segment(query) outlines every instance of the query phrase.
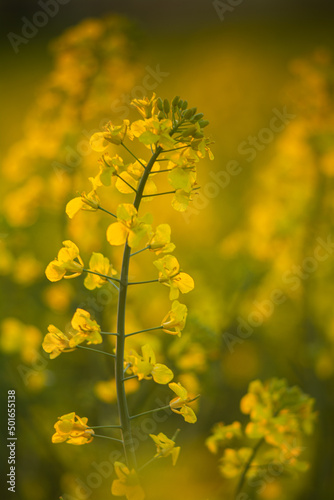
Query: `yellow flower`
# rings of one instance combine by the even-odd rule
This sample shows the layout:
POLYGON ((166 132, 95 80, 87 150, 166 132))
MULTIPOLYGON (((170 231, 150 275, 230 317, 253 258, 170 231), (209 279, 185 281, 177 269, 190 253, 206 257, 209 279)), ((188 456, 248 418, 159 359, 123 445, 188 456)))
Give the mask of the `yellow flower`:
POLYGON ((49 325, 48 330, 49 333, 45 336, 42 346, 45 352, 50 353, 50 359, 53 359, 60 355, 63 352, 70 352, 76 349, 70 346, 69 342, 72 336, 68 334, 66 335, 53 325, 49 325))
POLYGON ((114 480, 112 484, 111 493, 116 496, 126 496, 127 500, 145 500, 145 494, 139 482, 138 476, 134 469, 130 471, 127 466, 120 462, 115 462, 114 465, 115 471, 118 478, 114 480))
MULTIPOLYGON (((105 257, 100 253, 93 252, 89 262, 89 270, 102 274, 113 277, 118 273, 116 271, 110 263, 109 258, 105 257)), ((97 275, 90 273, 88 273, 84 281, 84 284, 87 289, 92 290, 100 287, 107 282, 107 279, 97 275)))
POLYGON ((178 211, 180 212, 184 212, 188 207, 190 202, 193 200, 192 195, 192 190, 188 191, 187 191, 183 189, 177 189, 174 195, 171 203, 173 208, 178 211))
POLYGON ((181 336, 181 332, 185 325, 187 314, 187 307, 183 304, 176 300, 172 304, 172 308, 162 321, 161 326, 163 327, 163 331, 169 334, 181 336))
POLYGON ((195 423, 197 420, 196 414, 194 412, 187 404, 187 403, 191 402, 192 398, 188 395, 188 391, 179 383, 173 383, 168 384, 170 389, 178 396, 171 400, 169 404, 172 411, 175 413, 181 414, 186 422, 191 423, 195 423))
POLYGON ((119 174, 119 170, 125 168, 123 159, 117 154, 113 157, 110 156, 109 153, 105 153, 98 161, 99 165, 99 174, 95 178, 96 185, 99 186, 103 185, 106 186, 110 186, 112 178, 117 176, 119 174))
MULTIPOLYGON (((116 181, 115 186, 120 193, 125 194, 130 194, 134 192, 134 189, 137 189, 138 184, 144 172, 144 167, 146 164, 145 160, 139 159, 141 160, 129 164, 126 169, 126 170, 119 174, 116 181)), ((152 178, 155 172, 156 172, 160 169, 160 165, 156 162, 153 167, 151 171, 152 172, 146 182, 143 195, 144 194, 146 197, 142 199, 148 201, 152 199, 147 196, 157 193, 157 187, 152 178)))
POLYGON ((135 247, 139 245, 142 238, 150 231, 151 227, 149 223, 151 221, 151 217, 148 213, 145 217, 138 218, 136 208, 131 204, 120 204, 117 209, 117 216, 118 222, 112 223, 107 230, 107 239, 110 244, 116 246, 123 245, 127 240, 130 247, 135 247))
POLYGON ((90 443, 93 439, 94 431, 87 426, 88 419, 85 417, 81 418, 74 413, 74 412, 61 416, 54 426, 56 433, 52 437, 52 443, 60 443, 65 441, 69 444, 78 445, 86 444, 90 443))
POLYGON ((155 231, 151 236, 147 246, 158 255, 162 253, 168 253, 173 252, 175 248, 174 244, 170 242, 171 234, 171 227, 167 224, 161 224, 157 226, 155 231))
POLYGON ((156 104, 157 102, 156 94, 154 92, 150 100, 146 96, 142 99, 133 99, 131 103, 132 106, 134 106, 143 118, 150 118, 158 113, 158 109, 156 104))
POLYGON ((147 380, 153 379, 156 383, 162 384, 166 384, 172 380, 174 376, 173 372, 166 366, 162 364, 156 362, 156 358, 152 348, 148 343, 141 347, 142 352, 142 356, 136 353, 136 351, 132 350, 125 357, 126 363, 132 363, 130 368, 133 373, 138 376, 138 380, 146 379, 147 380))
POLYGON ((174 147, 179 144, 169 135, 172 129, 172 120, 166 119, 158 120, 154 115, 154 117, 136 121, 131 124, 131 131, 135 137, 137 137, 143 144, 149 148, 154 144, 163 148, 169 149, 174 147))
POLYGON ((61 332, 58 328, 53 325, 49 325, 48 332, 45 337, 42 346, 46 353, 50 353, 50 359, 54 359, 63 352, 70 352, 75 350, 76 346, 85 341, 89 344, 97 344, 102 342, 102 338, 100 334, 100 326, 95 321, 91 319, 90 314, 86 311, 82 309, 77 309, 71 321, 71 330, 67 333, 61 332))
POLYGON ((215 425, 213 429, 213 434, 206 439, 206 445, 212 453, 218 453, 218 446, 221 444, 225 444, 227 440, 230 440, 235 437, 240 438, 242 437, 241 424, 237 421, 236 421, 229 425, 225 425, 221 422, 215 425))
POLYGON ((155 457, 166 457, 171 455, 173 465, 175 465, 179 455, 180 451, 180 447, 175 447, 175 442, 167 437, 166 435, 161 432, 157 435, 150 434, 150 436, 153 440, 157 447, 157 452, 155 457))
POLYGON ((80 210, 94 211, 98 210, 100 204, 100 200, 96 192, 96 182, 94 178, 88 178, 92 184, 93 188, 87 195, 84 191, 80 196, 73 199, 68 202, 66 206, 66 213, 71 220, 80 210))
POLYGON ((55 282, 60 280, 63 278, 68 279, 76 277, 82 274, 84 266, 84 264, 79 254, 79 249, 71 240, 67 240, 63 242, 64 247, 59 250, 57 258, 52 261, 47 267, 45 272, 47 277, 51 282, 55 282))
POLYGON ((106 130, 104 132, 100 132, 94 133, 90 139, 90 144, 92 149, 97 152, 102 152, 106 150, 111 144, 120 145, 124 140, 127 135, 131 139, 133 138, 132 134, 129 128, 129 120, 123 120, 123 124, 119 126, 113 126, 110 121, 106 126, 106 130))
POLYGON ((100 327, 95 320, 92 320, 90 314, 86 311, 82 309, 78 308, 75 313, 71 321, 71 325, 74 331, 73 335, 69 342, 70 347, 74 347, 82 342, 87 341, 87 344, 97 344, 102 342, 102 338, 100 334, 101 330, 100 327))
POLYGON ((179 292, 183 293, 187 293, 194 289, 194 282, 192 278, 187 274, 183 272, 180 272, 180 267, 178 262, 175 256, 167 255, 162 258, 158 260, 153 263, 159 271, 159 281, 170 288, 170 292, 169 296, 170 300, 178 299, 179 292))

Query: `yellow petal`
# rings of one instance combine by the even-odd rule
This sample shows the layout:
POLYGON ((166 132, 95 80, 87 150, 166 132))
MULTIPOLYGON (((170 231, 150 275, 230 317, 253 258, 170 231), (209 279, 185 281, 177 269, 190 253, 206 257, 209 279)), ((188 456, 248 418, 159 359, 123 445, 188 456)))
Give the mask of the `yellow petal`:
POLYGON ((166 366, 162 364, 158 363, 156 363, 151 373, 153 378, 156 383, 161 384, 167 384, 173 379, 174 375, 172 371, 166 366))
POLYGON ((92 149, 97 152, 102 152, 106 150, 110 145, 110 142, 105 139, 104 134, 105 133, 99 132, 95 133, 94 133, 90 139, 90 144, 92 149))
POLYGON ((107 230, 107 239, 110 244, 113 245, 117 246, 122 245, 125 243, 128 233, 128 229, 120 222, 115 222, 110 225, 107 230))
POLYGON ((83 202, 81 197, 76 197, 68 202, 66 206, 66 213, 71 220, 76 214, 76 213, 80 211, 83 205, 83 202))

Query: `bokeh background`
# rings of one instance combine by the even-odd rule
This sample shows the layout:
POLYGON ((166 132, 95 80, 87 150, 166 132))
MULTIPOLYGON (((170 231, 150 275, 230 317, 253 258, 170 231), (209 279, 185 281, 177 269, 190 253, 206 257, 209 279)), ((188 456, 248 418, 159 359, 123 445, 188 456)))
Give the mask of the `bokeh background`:
MULTIPOLYGON (((202 190, 186 214, 174 213, 167 198, 153 201, 149 208, 155 215, 155 222, 170 222, 177 256, 184 269, 195 278, 196 290, 183 298, 189 309, 189 319, 181 340, 159 335, 145 336, 186 385, 201 394, 197 425, 186 425, 174 415, 153 432, 171 433, 180 426, 181 455, 176 469, 159 462, 144 474, 150 499, 229 500, 235 485, 219 476, 218 457, 209 453, 204 443, 215 423, 243 419, 238 405, 251 380, 282 376, 315 398, 319 417, 315 435, 305 441, 305 458, 312 464, 307 474, 293 477, 283 473, 260 492, 248 491, 250 499, 323 500, 333 497, 334 412, 333 397, 334 375, 333 251, 334 103, 334 45, 330 2, 244 1, 223 12, 217 3, 202 1, 69 1, 41 27, 14 50, 7 33, 23 36, 21 27, 42 9, 37 2, 2 1, 1 8, 1 163, 0 264, 1 286, 1 407, 5 409, 8 389, 17 391, 17 496, 20 500, 83 499, 101 500, 110 497, 110 477, 96 487, 87 487, 87 475, 112 452, 110 444, 99 441, 85 447, 51 444, 52 427, 58 416, 74 411, 98 425, 112 421, 116 413, 112 364, 98 355, 75 352, 50 361, 40 347, 50 322, 63 329, 78 306, 90 310, 107 332, 115 323, 116 297, 108 290, 89 293, 80 279, 50 285, 43 272, 66 238, 76 242, 86 263, 92 251, 103 251, 118 268, 122 252, 105 244, 105 229, 110 220, 95 213, 82 213, 69 222, 63 208, 76 193, 89 188, 87 177, 96 175, 98 154, 89 151, 88 138, 108 118, 115 122, 136 116, 128 100, 153 91, 165 98, 180 95, 209 118, 215 161, 204 160, 199 167, 199 180, 202 190), (227 174, 231 160, 237 163, 238 175, 227 174), (276 290, 281 294, 279 304, 271 301, 276 290), (284 115, 280 122, 272 118, 284 115)), ((154 286, 130 293, 127 328, 132 331, 159 323, 170 307, 164 288, 154 286)), ((129 396, 131 411, 145 411, 167 394, 148 382, 129 396)), ((141 255, 131 269, 133 276, 148 279, 155 273, 151 256, 141 255)), ((140 457, 144 460, 154 452, 149 439, 143 439, 140 457)), ((111 208, 120 201, 119 195, 104 192, 105 205, 111 208)), ((3 471, 5 476, 7 451, 2 447, 3 471)), ((5 434, 6 414, 2 411, 1 431, 5 434)))

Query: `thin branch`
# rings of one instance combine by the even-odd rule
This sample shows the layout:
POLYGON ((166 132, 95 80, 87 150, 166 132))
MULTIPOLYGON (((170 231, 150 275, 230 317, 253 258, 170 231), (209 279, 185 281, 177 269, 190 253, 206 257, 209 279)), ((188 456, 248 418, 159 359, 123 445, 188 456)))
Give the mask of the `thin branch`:
POLYGON ((121 176, 117 174, 115 174, 116 177, 120 179, 129 187, 136 193, 138 191, 129 183, 121 176))
POLYGON ((120 282, 120 279, 109 276, 93 271, 89 269, 85 269, 84 267, 83 271, 89 273, 102 277, 109 281, 109 280, 113 280, 117 282, 120 282))
POLYGON ((110 279, 107 279, 108 282, 118 291, 119 291, 119 287, 110 279))
POLYGON ((150 248, 150 246, 146 246, 146 247, 131 254, 130 253, 130 257, 132 257, 150 248))
POLYGON ((137 375, 135 374, 132 375, 125 378, 123 378, 123 382, 134 378, 137 378, 137 375))
POLYGON ((168 194, 172 194, 176 193, 176 190, 171 190, 173 191, 169 191, 160 193, 151 194, 147 195, 143 195, 143 198, 158 196, 166 195, 168 194))
POLYGON ((132 151, 122 142, 121 144, 135 159, 141 164, 144 169, 147 167, 141 162, 142 161, 138 159, 134 153, 132 153, 132 151))
POLYGON ((118 333, 114 332, 100 332, 100 334, 107 335, 119 336, 118 335, 118 333))
POLYGON ((111 212, 107 210, 100 206, 98 206, 98 209, 114 217, 115 218, 117 218, 117 216, 111 212))
POLYGON ((99 353, 104 354, 110 356, 114 358, 116 357, 115 354, 110 353, 96 349, 84 346, 78 345, 75 347, 88 350, 99 353))
POLYGON ((130 333, 126 335, 125 336, 125 337, 129 337, 134 335, 146 332, 160 329, 163 329, 163 326, 156 326, 158 327, 154 327, 146 329, 145 329, 138 331, 130 333))
POLYGON ((93 429, 106 428, 118 429, 122 429, 123 428, 119 425, 108 425, 106 426, 89 426, 89 429, 93 429))
POLYGON ((145 415, 157 412, 161 410, 167 409, 171 409, 169 404, 155 409, 146 411, 136 415, 130 416, 130 418, 131 420, 145 415))
POLYGON ((123 444, 123 440, 107 436, 105 436, 97 434, 93 434, 93 437, 98 437, 107 439, 115 441, 123 444))
POLYGON ((240 492, 241 492, 249 467, 250 468, 251 464, 255 457, 258 450, 265 440, 263 436, 258 442, 255 446, 251 455, 245 466, 236 489, 235 498, 237 500, 240 492))
POLYGON ((142 281, 136 282, 129 282, 128 285, 146 284, 148 283, 159 282, 159 279, 155 279, 153 280, 142 281))

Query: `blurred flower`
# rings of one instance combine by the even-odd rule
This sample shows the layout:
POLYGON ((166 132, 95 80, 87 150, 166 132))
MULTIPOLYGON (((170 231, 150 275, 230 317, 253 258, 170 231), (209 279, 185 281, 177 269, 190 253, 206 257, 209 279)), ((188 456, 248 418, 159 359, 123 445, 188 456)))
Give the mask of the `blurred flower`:
MULTIPOLYGON (((115 379, 113 379, 106 381, 99 381, 95 383, 94 388, 94 392, 97 397, 102 401, 106 403, 114 403, 117 399, 117 393, 115 379)), ((125 386, 125 390, 126 394, 130 394, 135 392, 139 389, 140 385, 137 378, 127 380, 125 386)))
POLYGON ((62 332, 56 327, 53 325, 49 325, 48 330, 49 333, 45 336, 42 346, 45 352, 50 353, 50 359, 53 359, 57 357, 63 352, 70 352, 76 349, 70 346, 69 342, 72 337, 70 334, 66 334, 62 332))
POLYGON ((129 120, 123 120, 123 124, 119 126, 113 126, 110 121, 106 126, 106 132, 98 132, 93 134, 90 140, 90 144, 92 149, 97 152, 104 152, 111 144, 120 145, 124 140, 126 136, 131 139, 133 137, 129 127, 129 120))
POLYGON ((140 485, 138 476, 134 469, 130 471, 127 466, 120 462, 115 462, 114 465, 115 471, 118 478, 113 481, 111 491, 112 495, 119 496, 126 496, 127 500, 144 500, 145 494, 141 486, 140 485))
POLYGON ((228 448, 224 450, 224 454, 220 462, 220 469, 223 475, 228 478, 233 478, 239 475, 244 468, 248 461, 253 451, 252 448, 244 447, 237 450, 232 449, 228 448))
POLYGON ((94 435, 94 431, 88 428, 87 423, 88 419, 85 417, 82 418, 76 415, 74 412, 61 416, 54 426, 56 433, 52 437, 52 443, 61 443, 65 441, 69 444, 78 445, 87 444, 92 442, 94 435))
POLYGON ((229 440, 230 440, 234 437, 241 438, 242 436, 241 426, 240 422, 236 421, 229 425, 225 425, 221 422, 215 425, 213 429, 213 434, 208 438, 207 438, 205 443, 206 445, 212 453, 217 453, 218 449, 218 445, 224 443, 229 440))
POLYGON ((182 293, 187 293, 194 289, 194 282, 192 278, 187 274, 183 272, 180 272, 180 267, 178 262, 175 256, 167 255, 162 258, 158 260, 153 263, 157 268, 159 272, 159 281, 170 288, 170 292, 169 296, 170 300, 178 299, 179 294, 179 290, 182 293))
MULTIPOLYGON (((109 258, 105 257, 100 253, 93 252, 89 262, 88 270, 112 277, 118 273, 116 271, 110 263, 109 258)), ((87 289, 92 290, 96 288, 100 288, 102 286, 107 282, 106 278, 88 272, 84 282, 84 284, 87 289)))
POLYGON ((130 368, 133 373, 138 376, 138 380, 146 379, 147 380, 153 379, 156 383, 162 384, 166 384, 172 380, 174 376, 173 372, 166 366, 162 364, 156 362, 156 358, 152 348, 148 343, 141 347, 142 352, 142 356, 136 353, 136 351, 132 350, 127 354, 125 354, 125 363, 132 363, 130 368))
POLYGON ((71 220, 77 212, 81 210, 94 211, 98 210, 100 204, 100 200, 96 192, 96 187, 97 189, 96 183, 94 178, 88 178, 92 184, 93 188, 87 195, 83 192, 80 197, 77 197, 69 201, 66 206, 66 213, 71 220))
POLYGON ((169 312, 162 321, 161 325, 163 326, 163 331, 172 335, 176 335, 181 336, 181 332, 185 326, 186 319, 187 315, 187 307, 183 304, 176 300, 177 301, 173 301, 171 310, 169 312))
POLYGON ((157 226, 155 231, 150 235, 149 241, 147 245, 149 249, 153 251, 158 255, 162 253, 169 253, 173 252, 175 248, 174 244, 170 242, 171 234, 171 229, 169 224, 161 224, 157 226))
POLYGON ((181 414, 186 422, 190 423, 194 423, 198 420, 193 410, 187 404, 193 399, 188 395, 188 391, 179 383, 173 383, 168 384, 170 389, 178 396, 171 400, 169 404, 171 409, 175 413, 181 414))
POLYGON ((84 264, 79 254, 79 249, 71 240, 67 240, 63 242, 64 246, 58 253, 57 259, 53 260, 47 267, 45 272, 48 279, 53 282, 61 280, 63 278, 67 279, 76 277, 82 274, 84 266, 84 264), (78 262, 75 261, 76 258, 78 262))
POLYGON ((157 447, 157 452, 155 457, 166 457, 171 455, 173 465, 175 466, 177 460, 180 452, 180 447, 175 447, 175 442, 167 437, 166 435, 161 432, 157 435, 150 434, 150 436, 153 440, 157 447))
POLYGON ((40 331, 34 326, 26 325, 16 318, 7 318, 2 321, 1 327, 0 348, 4 353, 9 354, 19 353, 23 361, 27 363, 33 363, 39 356, 38 350, 40 346, 42 335, 40 331))

